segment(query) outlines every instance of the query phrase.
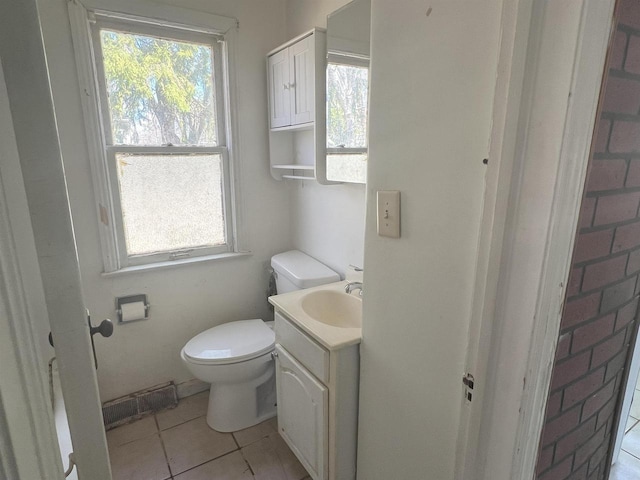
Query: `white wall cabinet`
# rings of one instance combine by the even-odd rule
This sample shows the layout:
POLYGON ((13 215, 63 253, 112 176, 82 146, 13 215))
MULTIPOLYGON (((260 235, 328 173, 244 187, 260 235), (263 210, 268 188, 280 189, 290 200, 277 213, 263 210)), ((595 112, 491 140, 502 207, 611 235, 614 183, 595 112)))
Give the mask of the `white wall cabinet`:
POLYGON ((300 125, 313 122, 314 118, 315 103, 314 99, 315 91, 315 42, 318 34, 313 33, 308 36, 297 41, 292 45, 268 57, 270 108, 270 125, 271 129, 300 125))
POLYGON ((316 28, 272 50, 267 56, 270 162, 271 175, 278 180, 293 178, 307 180, 315 179, 322 183, 333 183, 326 180, 326 35, 323 29, 316 28))
POLYGON ((335 350, 328 350, 309 336, 281 311, 276 308, 275 320, 276 342, 276 378, 278 401, 278 431, 314 480, 356 480, 357 423, 359 372, 359 345, 351 345, 335 350))

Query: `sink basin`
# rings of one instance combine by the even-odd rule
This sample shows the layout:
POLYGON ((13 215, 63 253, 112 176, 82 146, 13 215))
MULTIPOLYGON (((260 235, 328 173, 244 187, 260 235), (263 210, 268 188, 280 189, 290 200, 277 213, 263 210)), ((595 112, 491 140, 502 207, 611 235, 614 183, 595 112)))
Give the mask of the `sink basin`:
POLYGON ((334 290, 318 290, 307 294, 302 299, 301 305, 304 312, 312 318, 317 321, 331 326, 343 328, 361 328, 362 322, 362 300, 354 295, 334 290))

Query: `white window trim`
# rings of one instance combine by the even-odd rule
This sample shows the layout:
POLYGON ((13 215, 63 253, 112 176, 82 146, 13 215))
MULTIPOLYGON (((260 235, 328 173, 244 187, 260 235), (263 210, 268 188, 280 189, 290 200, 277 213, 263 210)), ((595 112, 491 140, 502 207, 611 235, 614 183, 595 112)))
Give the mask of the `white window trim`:
POLYGON ((73 1, 68 4, 81 96, 94 190, 105 274, 126 270, 142 271, 157 267, 166 268, 167 257, 146 260, 144 267, 127 255, 116 222, 122 221, 119 205, 114 205, 104 137, 106 130, 103 124, 98 78, 93 59, 94 55, 90 24, 97 15, 123 20, 149 23, 157 26, 174 28, 212 35, 221 35, 225 37, 221 48, 224 88, 224 104, 226 135, 226 145, 223 156, 223 168, 228 168, 228 180, 225 192, 226 211, 230 213, 225 221, 227 228, 227 246, 219 252, 209 250, 200 257, 196 256, 188 257, 189 261, 175 260, 176 265, 188 265, 199 259, 210 261, 218 256, 225 259, 235 254, 242 256, 250 253, 240 239, 245 238, 242 217, 238 160, 239 156, 236 111, 235 47, 238 25, 237 20, 192 10, 156 4, 142 0, 132 4, 126 1, 112 0, 105 6, 103 1, 92 0, 83 4, 73 1))

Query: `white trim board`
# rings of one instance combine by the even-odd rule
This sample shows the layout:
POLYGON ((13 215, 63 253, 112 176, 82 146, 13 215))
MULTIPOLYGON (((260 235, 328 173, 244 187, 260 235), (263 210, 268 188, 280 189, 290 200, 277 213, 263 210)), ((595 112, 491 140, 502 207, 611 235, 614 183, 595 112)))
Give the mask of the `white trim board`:
POLYGON ((41 289, 31 288, 28 296, 24 286, 40 281, 27 204, 23 183, 2 67, 0 62, 0 160, 0 257, 0 363, 2 370, 0 377, 0 478, 15 479, 20 478, 59 479, 63 477, 44 363, 38 354, 39 348, 34 336, 38 330, 35 326, 36 319, 46 322, 46 309, 45 318, 41 317, 44 301, 41 289))
MULTIPOLYGON (((476 461, 460 478, 530 480, 534 473, 565 292, 593 130, 599 93, 612 19, 614 0, 569 0, 561 2, 523 2, 519 6, 524 9, 519 26, 528 28, 523 90, 518 107, 507 106, 506 125, 517 124, 515 156, 504 158, 500 169, 509 174, 505 180, 511 192, 500 190, 496 202, 496 212, 507 212, 503 221, 498 217, 484 229, 498 228, 491 242, 489 265, 498 268, 498 276, 478 280, 482 287, 487 281, 479 338, 488 343, 488 358, 470 358, 468 366, 487 373, 484 395, 475 399, 481 402, 468 438, 477 440, 465 454, 476 461), (499 234, 504 223, 504 238, 499 234), (526 24, 527 14, 532 21, 526 24)), ((520 38, 519 48, 522 54, 524 47, 520 38)), ((496 128, 504 128, 497 121, 496 128)))

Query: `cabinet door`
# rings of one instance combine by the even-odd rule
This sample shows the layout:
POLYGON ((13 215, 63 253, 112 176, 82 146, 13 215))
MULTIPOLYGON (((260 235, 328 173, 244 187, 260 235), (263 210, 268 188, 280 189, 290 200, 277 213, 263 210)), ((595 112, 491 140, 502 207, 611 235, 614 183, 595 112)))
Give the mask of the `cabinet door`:
POLYGON ((283 348, 278 343, 275 348, 278 353, 276 365, 278 428, 280 434, 307 470, 314 480, 324 480, 328 478, 328 389, 319 382, 283 348))
POLYGON ((295 125, 314 121, 315 101, 314 94, 315 70, 314 65, 315 61, 314 34, 303 39, 288 48, 289 51, 291 104, 291 125, 295 125))
POLYGON ((290 74, 289 55, 288 48, 268 57, 269 104, 270 114, 270 127, 274 128, 291 125, 290 107, 291 109, 290 90, 290 74))

